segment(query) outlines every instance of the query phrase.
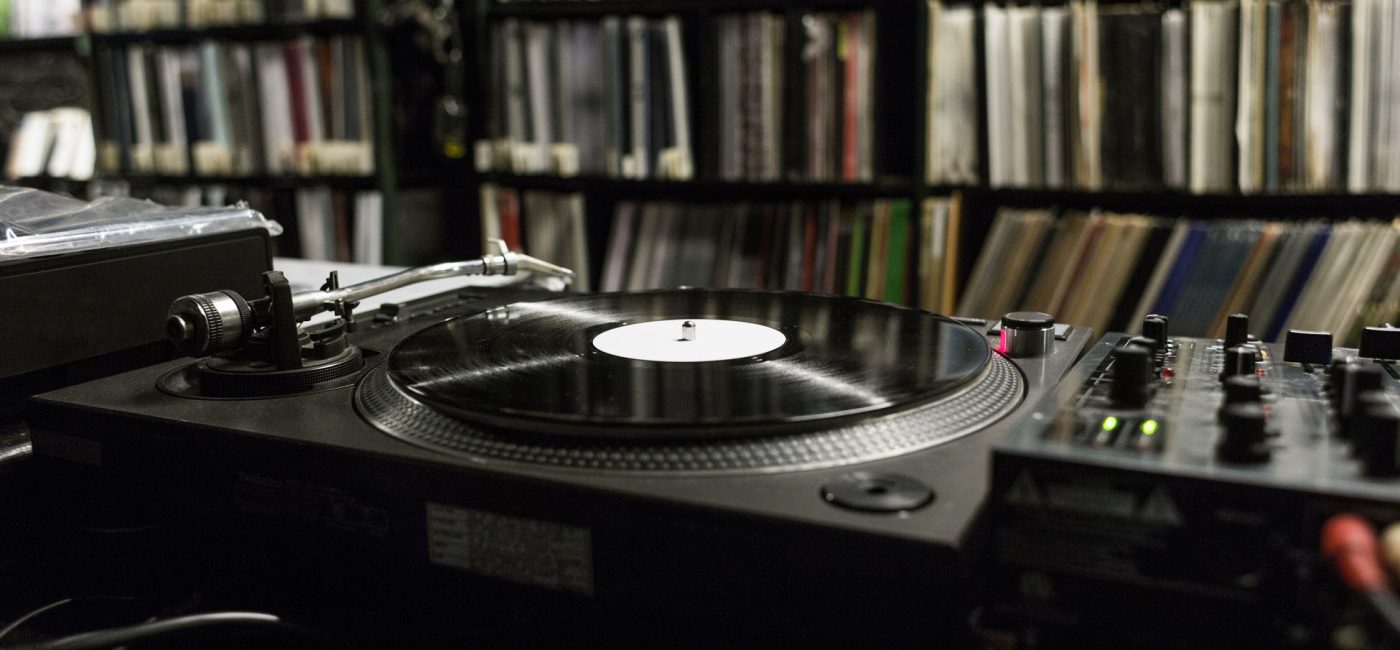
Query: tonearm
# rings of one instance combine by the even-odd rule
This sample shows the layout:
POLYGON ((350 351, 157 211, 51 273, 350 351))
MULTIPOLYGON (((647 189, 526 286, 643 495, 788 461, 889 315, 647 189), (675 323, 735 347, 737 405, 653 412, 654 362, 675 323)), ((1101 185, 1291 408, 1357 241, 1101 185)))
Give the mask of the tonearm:
POLYGON ((366 282, 340 287, 337 273, 332 272, 321 289, 293 293, 289 282, 279 270, 262 274, 266 295, 250 300, 229 289, 183 296, 173 302, 167 320, 167 335, 180 351, 188 356, 237 355, 252 363, 286 371, 337 359, 348 351, 345 334, 355 329, 354 309, 366 298, 419 282, 456 276, 485 275, 512 275, 524 270, 572 281, 573 271, 524 254, 510 251, 502 240, 489 240, 488 253, 480 258, 413 268, 366 282), (338 316, 332 324, 309 333, 300 324, 327 310, 338 316))

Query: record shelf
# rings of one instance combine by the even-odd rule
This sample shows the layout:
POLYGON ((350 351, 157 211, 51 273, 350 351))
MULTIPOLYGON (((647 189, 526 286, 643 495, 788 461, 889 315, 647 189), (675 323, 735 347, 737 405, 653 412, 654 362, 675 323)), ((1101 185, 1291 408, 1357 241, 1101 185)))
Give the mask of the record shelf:
MULTIPOLYGON (((1089 190, 1072 179, 1062 187, 989 181, 991 172, 987 6, 1014 6, 980 1, 945 5, 973 8, 970 45, 975 93, 976 164, 970 179, 934 181, 927 166, 930 73, 931 16, 942 7, 921 0, 869 1, 774 0, 755 3, 725 0, 610 2, 555 0, 477 0, 475 15, 476 62, 472 141, 491 137, 492 66, 491 28, 504 21, 540 22, 594 19, 610 15, 677 16, 684 27, 686 64, 692 85, 689 101, 695 143, 707 143, 717 136, 704 111, 721 81, 705 48, 714 47, 708 20, 727 14, 770 12, 788 20, 808 12, 872 9, 880 16, 879 50, 882 79, 874 98, 876 115, 887 121, 876 130, 884 168, 870 181, 808 183, 784 177, 766 180, 728 180, 708 175, 704 152, 697 151, 695 180, 620 179, 594 173, 576 176, 527 172, 468 172, 472 185, 579 193, 586 199, 590 233, 608 232, 595 221, 610 222, 619 201, 668 199, 683 204, 725 201, 899 197, 918 203, 926 197, 958 194, 962 213, 962 238, 957 244, 958 284, 966 283, 998 208, 1055 208, 1136 213, 1207 220, 1254 219, 1308 220, 1354 218, 1377 220, 1396 216, 1396 193, 1383 189, 1346 191, 1345 182, 1322 189, 1269 178, 1267 187, 1188 189, 1182 185, 1122 183, 1112 180, 1121 161, 1104 160, 1108 181, 1089 190)), ((1125 24, 1122 15, 1147 14, 1153 30, 1143 43, 1162 44, 1166 27, 1155 23, 1167 9, 1188 13, 1193 5, 1158 6, 1115 1, 1099 3, 1094 38, 1120 38, 1126 31, 1112 32, 1108 23, 1125 24)), ((1151 51, 1142 45, 1119 40, 1123 62, 1113 60, 1120 50, 1105 51, 1098 65, 1102 75, 1122 74, 1115 83, 1134 82, 1130 56, 1151 51)), ((1274 50, 1259 50, 1273 85, 1290 73, 1274 50)), ((1220 5, 1241 16, 1239 6, 1278 13, 1277 2, 1248 0, 1243 3, 1199 2, 1195 5, 1220 5)), ((597 237, 590 242, 591 260, 600 261, 606 244, 597 237)), ((1240 151, 1232 131, 1226 153, 1232 166, 1240 151)), ((1043 8, 1069 12, 1074 3, 1049 3, 1043 8)), ((1270 16, 1269 20, 1296 20, 1300 34, 1306 17, 1270 16)), ((1259 122, 1272 139, 1283 128, 1259 122)), ((1298 36, 1297 64, 1302 67, 1302 37, 1298 36)), ((1224 58, 1224 68, 1234 71, 1233 54, 1224 58)), ((1153 103, 1169 91, 1153 87, 1153 103)), ((1347 50, 1337 48, 1336 55, 1346 67, 1347 50)), ((1270 104, 1271 120, 1286 109, 1270 104)), ((1129 153, 1135 144, 1111 144, 1129 153)), ((910 238, 920 238, 916 219, 910 238)), ((1252 29, 1274 29, 1259 21, 1252 29)), ((1133 110, 1121 101, 1116 110, 1133 110)), ((1148 169, 1164 164, 1148 161, 1148 169)))
MULTIPOLYGON (((621 202, 663 201, 689 205, 721 202, 838 201, 917 200, 931 190, 921 182, 922 138, 906 137, 922 131, 922 82, 916 58, 900 55, 903 49, 921 42, 917 3, 852 0, 702 0, 696 1, 666 0, 634 2, 510 1, 476 0, 473 27, 477 73, 473 75, 471 141, 476 142, 492 139, 492 102, 500 101, 492 86, 492 65, 501 65, 492 49, 492 30, 509 21, 538 24, 565 21, 597 22, 613 17, 643 17, 651 21, 673 18, 679 22, 688 96, 693 172, 684 178, 628 178, 595 170, 564 175, 527 170, 467 169, 469 183, 525 192, 540 190, 576 193, 585 198, 590 263, 596 279, 600 272, 615 210, 621 202), (878 38, 871 48, 877 62, 870 89, 873 138, 869 173, 860 178, 808 176, 785 168, 780 173, 725 175, 718 157, 717 97, 727 80, 715 67, 721 17, 768 13, 791 27, 805 14, 851 14, 872 9, 878 38)), ((794 134, 784 134, 779 144, 790 168, 799 158, 792 153, 794 134)), ((795 45, 785 45, 780 55, 789 66, 795 45)), ((777 93, 794 93, 792 81, 785 81, 777 93)), ((840 161, 839 139, 832 154, 840 161)), ((470 218, 474 223, 481 217, 475 210, 470 218)), ((792 118, 791 109, 784 108, 786 120, 792 118)))
POLYGON ((0 55, 11 52, 42 50, 75 51, 81 51, 85 46, 83 35, 73 35, 71 36, 57 36, 33 38, 0 38, 0 55))
MULTIPOLYGON (((104 115, 109 111, 126 112, 126 108, 104 106, 103 99, 111 96, 110 80, 103 77, 101 59, 110 58, 124 66, 126 47, 188 47, 208 43, 239 43, 251 48, 254 44, 308 37, 359 37, 368 74, 369 152, 373 170, 370 174, 214 173, 173 173, 131 168, 125 155, 119 169, 104 169, 100 158, 93 182, 40 176, 9 181, 40 188, 85 195, 99 187, 112 187, 114 182, 134 189, 138 197, 161 188, 175 189, 221 187, 230 189, 226 201, 246 199, 248 190, 278 192, 320 188, 348 192, 375 191, 382 197, 382 258, 385 263, 409 263, 427 260, 407 258, 401 231, 395 224, 397 195, 400 187, 437 189, 448 185, 446 170, 440 160, 406 160, 394 150, 403 143, 394 132, 395 109, 389 45, 400 26, 387 17, 379 0, 356 0, 352 17, 284 20, 272 15, 270 2, 264 9, 268 22, 182 28, 165 27, 148 30, 93 31, 70 36, 0 41, 0 63, 11 52, 50 51, 76 53, 86 71, 79 83, 87 88, 85 107, 90 110, 99 142, 115 137, 103 132, 104 115)), ((268 214, 294 230, 298 220, 292 215, 268 214)))
MULTIPOLYGON (((438 243, 436 258, 473 254, 480 214, 479 190, 485 187, 582 195, 588 220, 588 250, 595 274, 599 271, 617 204, 630 201, 670 201, 682 204, 726 202, 906 200, 917 207, 925 198, 959 195, 963 230, 957 245, 957 284, 966 282, 998 207, 1088 209, 1198 218, 1378 218, 1390 216, 1396 193, 1375 188, 1353 193, 1335 189, 1188 190, 1182 187, 1130 187, 1106 184, 1100 189, 1083 189, 1073 182, 1054 189, 992 181, 986 18, 991 3, 974 2, 970 39, 976 162, 968 179, 934 180, 928 168, 930 65, 930 20, 935 8, 923 0, 620 0, 475 0, 457 7, 465 47, 460 61, 467 105, 465 128, 466 150, 424 161, 411 150, 398 150, 390 116, 401 109, 390 98, 391 71, 387 61, 403 43, 388 41, 381 19, 387 0, 363 0, 353 18, 284 24, 83 35, 20 41, 0 41, 0 53, 48 48, 89 53, 141 43, 190 44, 207 40, 247 42, 307 35, 358 34, 366 37, 375 89, 375 174, 361 177, 304 177, 273 175, 196 177, 123 171, 100 180, 126 180, 137 186, 204 182, 283 189, 325 185, 344 190, 375 189, 385 191, 385 260, 401 260, 394 196, 400 187, 432 187, 444 193, 442 223, 450 236, 438 243), (586 170, 567 174, 491 168, 473 160, 472 145, 493 138, 493 103, 500 100, 491 76, 498 57, 492 48, 492 30, 504 22, 539 23, 598 20, 610 16, 639 16, 658 21, 674 16, 680 25, 694 170, 682 180, 652 176, 639 178, 586 170), (717 150, 721 132, 716 97, 729 82, 717 68, 717 19, 765 12, 790 25, 808 13, 856 12, 867 8, 876 14, 878 70, 869 93, 873 117, 873 170, 859 180, 808 180, 786 168, 766 175, 719 173, 723 166, 717 150)), ((1144 5, 1105 1, 1105 16, 1144 5)), ((778 146, 786 153, 806 152, 786 135, 778 146)), ((801 32, 789 32, 783 57, 791 56, 801 32)), ((920 240, 920 223, 913 219, 910 240, 920 240)), ((57 179, 31 179, 36 185, 55 186, 57 179)), ((1036 11, 1073 6, 1050 2, 1036 11)), ((1239 156, 1232 137, 1227 156, 1239 156)), ((89 82, 101 90, 96 71, 89 82)), ((908 290, 918 293, 916 276, 908 290)))

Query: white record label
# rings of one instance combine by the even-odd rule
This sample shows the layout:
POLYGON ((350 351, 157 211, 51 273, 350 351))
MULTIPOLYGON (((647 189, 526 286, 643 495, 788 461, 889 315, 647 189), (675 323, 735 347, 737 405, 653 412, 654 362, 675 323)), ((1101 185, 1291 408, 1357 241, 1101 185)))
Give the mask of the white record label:
POLYGON ((674 319, 631 324, 607 330, 593 339, 594 346, 604 353, 636 360, 662 362, 700 362, 730 360, 759 355, 781 347, 787 340, 786 336, 776 329, 755 323, 717 319, 674 319))

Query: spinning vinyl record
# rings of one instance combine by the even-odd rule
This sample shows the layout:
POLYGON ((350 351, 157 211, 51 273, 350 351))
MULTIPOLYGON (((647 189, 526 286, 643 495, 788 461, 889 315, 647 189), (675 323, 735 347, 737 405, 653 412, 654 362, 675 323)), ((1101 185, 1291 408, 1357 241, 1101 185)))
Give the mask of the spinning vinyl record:
POLYGON ((407 338, 390 353, 387 381, 399 392, 437 412, 469 422, 534 433, 620 439, 673 439, 759 436, 818 429, 915 407, 975 384, 986 373, 993 354, 982 335, 961 323, 922 311, 847 297, 737 290, 682 290, 592 295, 548 301, 519 303, 432 326, 407 338))

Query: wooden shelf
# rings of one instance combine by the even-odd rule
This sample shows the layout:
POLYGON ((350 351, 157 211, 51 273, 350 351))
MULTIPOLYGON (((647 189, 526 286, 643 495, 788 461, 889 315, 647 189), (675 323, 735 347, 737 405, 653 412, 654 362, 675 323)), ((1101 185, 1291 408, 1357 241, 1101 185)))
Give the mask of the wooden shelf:
POLYGON ((1123 212, 1139 212, 1166 216, 1266 218, 1330 217, 1400 215, 1400 195, 1371 193, 1363 194, 1333 193, 1276 193, 1254 194, 1228 193, 1194 193, 1178 190, 1159 189, 1094 191, 970 187, 965 190, 980 202, 1016 207, 1045 207, 1100 208, 1123 212))
POLYGON ((262 175, 242 176, 201 176, 193 175, 183 176, 132 174, 130 175, 105 176, 97 180, 104 182, 124 182, 139 186, 160 186, 225 185, 274 189, 294 189, 314 187, 329 187, 333 189, 362 190, 369 190, 378 188, 378 177, 372 175, 360 176, 273 176, 262 175))
POLYGON ((0 39, 0 53, 39 51, 76 51, 85 35, 75 35, 32 38, 0 39))
MULTIPOLYGON (((537 16, 544 17, 595 16, 613 14, 642 15, 695 14, 729 12, 784 11, 794 8, 793 2, 781 0, 610 0, 597 1, 565 0, 524 0, 512 2, 489 2, 485 11, 488 16, 537 16)), ((858 10, 879 7, 867 1, 855 0, 804 0, 800 6, 805 10, 824 11, 858 10)))
POLYGON ((327 35, 359 33, 365 30, 365 23, 357 19, 329 19, 297 23, 272 23, 187 29, 165 29, 136 32, 118 32, 96 33, 91 35, 95 42, 115 45, 146 42, 165 43, 190 43, 208 40, 254 41, 283 39, 308 34, 322 34, 327 35))
POLYGON ((478 180, 513 188, 603 194, 626 198, 669 199, 692 201, 730 201, 738 199, 866 198, 897 197, 910 197, 916 192, 916 184, 907 179, 894 178, 868 183, 774 182, 710 180, 641 180, 591 176, 568 177, 493 173, 481 175, 478 180))
POLYGON ((82 180, 63 177, 41 176, 35 176, 1 180, 0 184, 21 186, 47 190, 74 188, 81 188, 86 186, 91 180, 82 180))

